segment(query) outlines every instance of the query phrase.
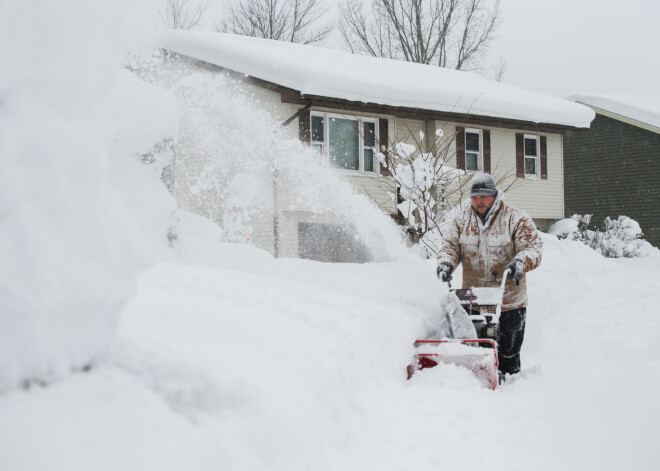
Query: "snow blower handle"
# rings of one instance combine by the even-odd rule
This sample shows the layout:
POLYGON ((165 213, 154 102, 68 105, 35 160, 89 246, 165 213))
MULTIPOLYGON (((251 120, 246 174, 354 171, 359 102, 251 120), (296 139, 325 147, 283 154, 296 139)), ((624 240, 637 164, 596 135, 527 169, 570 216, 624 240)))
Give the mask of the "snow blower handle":
MULTIPOLYGON (((501 283, 500 287, 501 293, 501 297, 498 304, 497 303, 496 312, 492 322, 498 324, 501 313, 502 306, 507 278, 511 270, 507 268, 503 274, 501 283)), ((494 276, 496 276, 496 272, 493 272, 494 276)))
MULTIPOLYGON (((505 286, 506 281, 507 281, 509 273, 511 272, 511 270, 507 268, 504 272, 503 275, 501 285, 502 292, 504 292, 505 286)), ((516 280, 517 285, 519 285, 519 280, 516 280)))

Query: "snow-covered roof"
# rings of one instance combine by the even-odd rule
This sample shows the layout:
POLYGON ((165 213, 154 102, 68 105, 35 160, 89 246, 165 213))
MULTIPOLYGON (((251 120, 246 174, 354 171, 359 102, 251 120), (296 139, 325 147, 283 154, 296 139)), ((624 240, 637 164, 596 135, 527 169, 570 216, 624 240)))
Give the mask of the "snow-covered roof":
POLYGON ((492 81, 471 73, 415 63, 352 54, 341 51, 300 44, 212 32, 175 30, 163 32, 158 45, 168 50, 298 91, 303 95, 318 96, 383 105, 526 121, 572 127, 588 127, 595 115, 591 109, 573 102, 492 81))
POLYGON ((572 95, 567 99, 589 106, 598 112, 604 111, 613 117, 626 118, 644 125, 650 126, 660 131, 660 96, 617 95, 585 94, 587 95, 572 95))

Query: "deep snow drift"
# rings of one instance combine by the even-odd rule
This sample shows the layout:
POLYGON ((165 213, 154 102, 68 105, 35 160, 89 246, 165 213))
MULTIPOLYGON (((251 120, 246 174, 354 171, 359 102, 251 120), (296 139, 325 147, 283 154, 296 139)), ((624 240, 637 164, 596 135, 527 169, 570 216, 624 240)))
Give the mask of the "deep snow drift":
POLYGON ((47 387, 0 396, 0 469, 264 469, 356 469, 538 469, 657 469, 660 462, 653 449, 660 416, 654 400, 660 381, 660 359, 653 341, 660 328, 651 292, 658 279, 657 259, 606 259, 578 243, 546 237, 543 265, 529 275, 530 305, 522 378, 493 392, 481 387, 468 371, 448 365, 420 372, 410 381, 405 380, 405 367, 412 354, 412 340, 428 329, 445 288, 435 279, 433 264, 414 261, 359 265, 324 264, 301 260, 279 260, 246 245, 220 244, 213 253, 220 267, 162 264, 140 274, 138 292, 123 312, 116 357, 103 366, 47 387))
POLYGON ((86 368, 106 355, 112 342, 120 308, 132 294, 134 287, 133 275, 149 261, 144 238, 127 212, 110 179, 105 103, 123 52, 120 45, 115 2, 95 3, 81 1, 61 2, 35 1, 26 6, 23 2, 2 2, 2 23, 0 42, 0 391, 33 381, 53 380, 73 369, 86 368))

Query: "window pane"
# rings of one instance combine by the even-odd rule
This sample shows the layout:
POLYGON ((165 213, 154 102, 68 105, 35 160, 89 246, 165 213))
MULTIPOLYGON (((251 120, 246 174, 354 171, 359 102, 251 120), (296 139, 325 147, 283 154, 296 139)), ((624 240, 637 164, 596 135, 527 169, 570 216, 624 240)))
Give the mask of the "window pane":
POLYGON ((465 132, 465 147, 466 151, 472 151, 478 153, 480 151, 479 142, 479 133, 465 132))
POLYGON ((536 159, 532 158, 525 158, 525 174, 532 175, 536 175, 536 159))
POLYGON ((365 147, 364 152, 364 171, 371 172, 375 171, 374 170, 373 159, 374 154, 372 149, 366 149, 365 147))
POLYGON ((375 147, 375 123, 369 122, 364 122, 364 146, 375 147))
POLYGON ((472 153, 466 153, 465 160, 466 170, 478 170, 478 154, 472 153))
POLYGON ((323 151, 323 144, 319 143, 312 143, 312 148, 320 155, 322 155, 323 151))
POLYGON ((323 142, 324 140, 324 119, 322 116, 318 116, 312 115, 311 118, 311 137, 312 141, 323 142))
POLYGON ((525 146, 524 144, 525 151, 525 155, 528 156, 537 156, 537 139, 533 138, 525 138, 525 146))
POLYGON ((341 168, 359 170, 359 143, 358 122, 355 120, 350 120, 338 118, 329 118, 329 154, 331 166, 341 168))

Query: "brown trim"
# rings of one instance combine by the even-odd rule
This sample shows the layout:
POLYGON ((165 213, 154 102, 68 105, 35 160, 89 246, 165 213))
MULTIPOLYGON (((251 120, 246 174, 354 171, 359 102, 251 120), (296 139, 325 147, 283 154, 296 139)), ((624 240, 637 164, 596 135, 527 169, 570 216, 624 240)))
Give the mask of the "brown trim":
POLYGON ((487 173, 491 173, 491 146, 490 131, 486 129, 482 130, 483 136, 483 171, 487 173))
MULTIPOLYGON (((534 123, 530 121, 475 115, 428 110, 416 108, 400 107, 338 99, 313 95, 301 95, 298 104, 306 103, 312 101, 315 107, 332 108, 339 110, 350 111, 368 114, 383 114, 394 115, 399 118, 423 120, 434 120, 459 123, 465 126, 484 127, 495 127, 509 129, 523 129, 539 133, 563 133, 570 130, 579 131, 588 131, 588 128, 581 128, 550 123, 534 123)), ((282 101, 286 103, 283 96, 282 101)))
POLYGON ((311 146, 311 113, 309 109, 301 109, 298 116, 299 124, 299 139, 304 143, 311 146))
POLYGON ((465 127, 456 127, 456 163, 457 169, 465 170, 465 127))
POLYGON ((535 123, 528 121, 468 114, 437 111, 406 107, 399 107, 374 103, 368 103, 315 95, 303 95, 300 91, 212 64, 180 54, 165 50, 166 54, 205 69, 223 72, 234 78, 280 93, 282 103, 297 104, 306 104, 313 102, 315 106, 364 113, 373 113, 393 115, 401 118, 425 120, 436 120, 450 122, 456 122, 466 126, 485 127, 495 127, 509 129, 523 129, 539 133, 563 133, 570 130, 577 131, 586 131, 590 129, 551 123, 535 123))
MULTIPOLYGON (((387 162, 388 157, 389 145, 389 132, 388 119, 380 118, 378 121, 378 136, 379 151, 384 154, 387 162)), ((384 176, 390 176, 391 174, 389 170, 382 164, 380 164, 380 174, 384 176)))
POLYGON ((524 161, 524 133, 516 133, 515 140, 516 138, 516 173, 517 177, 521 178, 525 178, 524 161))
POLYGON ((540 136, 540 159, 541 175, 541 179, 548 179, 547 166, 547 136, 540 136))

